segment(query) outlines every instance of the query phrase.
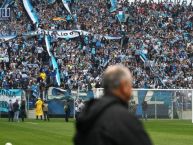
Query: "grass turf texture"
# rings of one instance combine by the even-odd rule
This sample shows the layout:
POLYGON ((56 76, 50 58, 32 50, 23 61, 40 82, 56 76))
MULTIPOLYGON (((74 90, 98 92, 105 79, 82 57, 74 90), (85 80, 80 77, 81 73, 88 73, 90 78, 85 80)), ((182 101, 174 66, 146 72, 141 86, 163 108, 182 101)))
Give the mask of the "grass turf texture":
MULTIPOLYGON (((74 121, 71 119, 69 123, 65 123, 63 119, 53 119, 49 122, 46 122, 38 120, 28 120, 22 124, 22 122, 16 123, 9 122, 5 119, 0 119, 0 145, 5 145, 5 143, 10 142, 14 145, 73 145, 72 139, 75 131, 74 128, 74 121)), ((193 125, 191 121, 171 120, 149 120, 146 122, 144 122, 145 127, 152 139, 154 145, 193 145, 193 125)))

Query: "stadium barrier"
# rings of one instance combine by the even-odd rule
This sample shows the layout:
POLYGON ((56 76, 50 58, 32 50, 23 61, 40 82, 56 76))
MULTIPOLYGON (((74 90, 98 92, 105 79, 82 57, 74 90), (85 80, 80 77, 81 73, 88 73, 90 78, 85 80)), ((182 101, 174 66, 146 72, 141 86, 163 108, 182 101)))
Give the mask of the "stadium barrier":
MULTIPOLYGON (((138 89, 133 89, 133 91, 131 99, 128 103, 129 105, 129 109, 128 111, 134 114, 140 118, 142 118, 144 111, 143 113, 142 105, 143 101, 147 101, 147 114, 148 118, 155 119, 181 119, 188 120, 192 119, 192 107, 193 89, 138 89)), ((89 99, 96 98, 100 98, 103 94, 103 88, 98 88, 91 90, 85 89, 87 90, 65 90, 58 88, 50 87, 48 91, 48 95, 47 99, 49 103, 49 105, 50 113, 54 115, 58 115, 60 116, 64 114, 64 109, 63 111, 64 103, 67 99, 70 103, 71 112, 71 116, 75 116, 75 111, 74 109, 78 100, 80 99, 84 101, 91 100, 89 99)))
MULTIPOLYGON (((43 98, 47 100, 49 109, 49 113, 51 117, 64 117, 65 114, 64 109, 65 102, 68 102, 70 107, 70 115, 71 117, 75 117, 75 109, 76 103, 78 99, 87 100, 94 98, 94 94, 92 92, 94 91, 76 90, 65 90, 61 88, 55 87, 51 87, 45 92, 45 96, 43 98)), ((35 107, 35 103, 37 99, 37 97, 33 97, 32 92, 28 90, 26 92, 27 104, 28 112, 34 112, 35 107)), ((34 118, 34 114, 30 114, 32 117, 30 118, 34 118)))
MULTIPOLYGON (((147 101, 147 110, 146 110, 148 118, 157 119, 176 119, 191 120, 193 115, 192 109, 193 107, 193 89, 133 89, 131 100, 128 102, 129 106, 129 110, 128 111, 134 114, 140 118, 142 118, 143 114, 143 109, 142 105, 143 101, 147 101)), ((80 99, 84 101, 87 101, 94 98, 100 98, 103 94, 103 88, 98 88, 91 90, 85 89, 87 90, 79 90, 81 89, 73 90, 65 90, 60 88, 50 87, 47 92, 46 98, 48 101, 50 113, 53 116, 60 116, 58 117, 64 116, 64 105, 67 100, 70 106, 70 113, 71 117, 75 116, 75 109, 77 101, 80 99)), ((13 89, 9 90, 1 89, 0 92, 0 116, 7 114, 8 110, 8 103, 10 98, 14 102, 17 98, 20 102, 22 98, 27 99, 27 109, 30 104, 29 96, 31 96, 26 92, 22 90, 18 89, 13 89)))
MULTIPOLYGON (((143 116, 143 112, 142 105, 143 101, 146 101, 148 105, 147 106, 147 112, 148 118, 161 119, 185 119, 189 120, 192 119, 193 115, 192 109, 193 107, 193 102, 192 104, 193 98, 193 89, 133 89, 133 91, 131 99, 129 102, 129 111, 134 114, 141 118, 143 116)), ((103 94, 103 88, 97 88, 94 94, 96 98, 100 98, 103 94)))

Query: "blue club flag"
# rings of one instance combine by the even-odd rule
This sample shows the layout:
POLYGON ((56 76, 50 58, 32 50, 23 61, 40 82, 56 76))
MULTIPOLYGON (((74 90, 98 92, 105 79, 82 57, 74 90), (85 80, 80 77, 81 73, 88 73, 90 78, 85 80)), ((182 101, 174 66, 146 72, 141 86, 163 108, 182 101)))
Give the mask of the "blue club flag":
POLYGON ((71 14, 70 15, 72 14, 70 9, 68 3, 72 2, 68 0, 62 0, 62 2, 67 11, 71 14))
POLYGON ((124 11, 118 11, 120 12, 116 15, 120 23, 123 22, 125 22, 125 15, 124 11))
POLYGON ((50 50, 51 48, 50 42, 50 38, 47 34, 45 37, 46 46, 48 53, 51 58, 51 60, 54 70, 56 71, 56 75, 54 76, 56 76, 56 80, 59 87, 61 84, 60 75, 58 65, 55 58, 51 52, 50 50))
POLYGON ((56 2, 56 0, 48 0, 48 4, 52 4, 56 2))
POLYGON ((112 12, 116 11, 117 7, 117 0, 110 0, 111 4, 110 12, 112 12))

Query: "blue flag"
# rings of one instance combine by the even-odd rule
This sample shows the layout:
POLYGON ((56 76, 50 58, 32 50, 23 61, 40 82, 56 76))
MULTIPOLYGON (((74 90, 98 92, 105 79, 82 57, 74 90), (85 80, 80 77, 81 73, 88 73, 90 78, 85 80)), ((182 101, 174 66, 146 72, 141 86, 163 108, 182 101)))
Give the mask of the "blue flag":
POLYGON ((56 0, 48 0, 48 4, 52 4, 55 3, 56 0))
POLYGON ((116 11, 117 7, 117 0, 110 0, 111 4, 110 12, 112 12, 116 11))
POLYGON ((116 15, 120 23, 123 22, 125 22, 125 15, 124 11, 118 11, 120 12, 116 15))

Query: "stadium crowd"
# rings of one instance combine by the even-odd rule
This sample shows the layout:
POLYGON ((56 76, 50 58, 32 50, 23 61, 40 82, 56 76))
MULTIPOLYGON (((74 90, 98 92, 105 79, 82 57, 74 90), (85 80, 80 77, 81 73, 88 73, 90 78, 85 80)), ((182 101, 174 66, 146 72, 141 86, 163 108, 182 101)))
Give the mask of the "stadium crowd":
POLYGON ((37 28, 31 21, 20 0, 16 0, 10 6, 12 13, 10 21, 0 21, 0 29, 1 35, 12 35, 17 34, 16 38, 9 41, 0 40, 0 82, 2 88, 21 88, 28 89, 39 88, 43 91, 46 87, 53 86, 57 86, 55 75, 56 71, 52 67, 49 56, 47 52, 44 37, 42 35, 30 37, 31 36, 22 36, 22 33, 40 29, 51 30, 82 30, 90 32, 89 36, 80 35, 79 37, 71 39, 62 39, 52 38, 51 49, 56 59, 59 66, 61 81, 61 87, 68 89, 76 89, 79 85, 80 89, 86 88, 91 89, 96 87, 101 87, 101 75, 106 67, 112 64, 121 63, 128 67, 133 72, 133 84, 134 88, 193 88, 193 5, 182 5, 170 3, 155 3, 151 1, 129 3, 125 1, 118 1, 117 11, 110 12, 111 6, 110 1, 105 0, 84 2, 86 1, 71 1, 69 5, 72 15, 67 11, 62 2, 59 0, 50 5, 47 0, 31 0, 35 12, 37 12, 40 22, 37 28), (102 37, 107 35, 116 38, 121 37, 121 39, 109 39, 102 37), (118 14, 124 14, 120 20, 118 14))

